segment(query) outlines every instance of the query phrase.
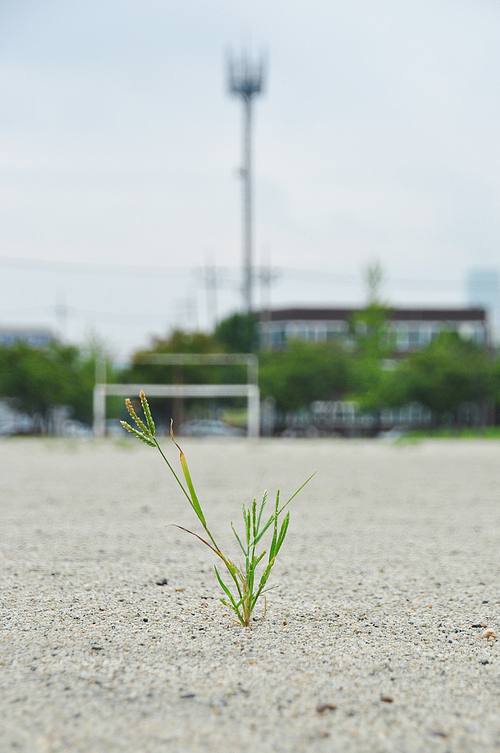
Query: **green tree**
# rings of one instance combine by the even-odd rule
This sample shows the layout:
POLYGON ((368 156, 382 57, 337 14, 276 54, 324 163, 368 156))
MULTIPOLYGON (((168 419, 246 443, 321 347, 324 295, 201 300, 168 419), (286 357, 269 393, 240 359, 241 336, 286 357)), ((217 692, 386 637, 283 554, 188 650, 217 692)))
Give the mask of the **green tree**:
POLYGON ((386 396, 391 378, 387 370, 387 362, 393 354, 394 340, 390 326, 390 308, 373 301, 363 310, 353 315, 351 323, 351 340, 353 344, 353 359, 350 389, 352 393, 352 397, 358 401, 363 409, 377 411, 386 403, 386 396))
POLYGON ((154 340, 151 348, 138 351, 132 356, 132 365, 123 371, 121 377, 124 382, 133 383, 157 383, 166 384, 188 382, 194 384, 221 382, 221 376, 225 367, 218 367, 202 365, 182 365, 152 364, 147 362, 151 356, 165 354, 207 354, 224 352, 223 348, 213 335, 198 332, 190 333, 176 328, 165 340, 158 339, 154 340))
POLYGON ((95 379, 94 361, 92 357, 84 358, 77 347, 64 345, 54 342, 44 348, 34 347, 21 342, 14 345, 0 348, 0 396, 15 398, 20 409, 31 415, 46 416, 50 409, 57 405, 67 405, 73 409, 73 416, 80 420, 90 422, 92 417, 92 395, 95 379))
POLYGON ((456 332, 443 332, 423 350, 408 356, 393 373, 394 397, 400 404, 415 401, 420 402, 431 410, 441 422, 446 418, 456 421, 458 410, 463 403, 472 402, 479 404, 493 401, 498 387, 498 378, 495 373, 495 364, 485 349, 475 345, 472 341, 462 339, 456 332))
POLYGON ((300 341, 292 341, 286 349, 280 352, 260 351, 259 380, 262 397, 273 397, 279 410, 287 411, 309 406, 314 400, 334 400, 342 397, 349 385, 350 371, 350 361, 348 353, 337 343, 307 343, 300 341))
POLYGON ((256 351, 258 347, 258 323, 256 315, 245 313, 235 313, 221 321, 217 326, 214 334, 216 339, 228 352, 239 353, 251 353, 256 351))
POLYGON ((391 379, 387 369, 387 363, 394 353, 394 339, 390 324, 390 316, 391 310, 383 301, 381 292, 385 275, 381 264, 377 261, 372 261, 363 271, 367 302, 365 308, 353 315, 350 324, 350 334, 353 350, 353 364, 351 374, 350 396, 360 403, 362 409, 378 413, 387 401, 387 394, 391 379))

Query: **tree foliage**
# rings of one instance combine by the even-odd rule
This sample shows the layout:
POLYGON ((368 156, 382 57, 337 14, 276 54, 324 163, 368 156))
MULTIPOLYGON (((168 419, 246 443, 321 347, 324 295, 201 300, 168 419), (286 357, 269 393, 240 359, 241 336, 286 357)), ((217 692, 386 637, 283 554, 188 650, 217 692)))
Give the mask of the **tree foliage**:
POLYGON ((389 319, 390 309, 376 302, 371 302, 364 310, 357 313, 353 316, 350 324, 351 340, 353 345, 352 358, 351 378, 349 388, 350 396, 359 402, 362 407, 367 410, 379 410, 387 401, 388 386, 391 380, 386 368, 386 361, 391 357, 394 347, 394 338, 391 332, 389 319))
POLYGON ((44 348, 34 347, 21 342, 11 346, 0 347, 0 397, 10 397, 15 398, 20 409, 31 415, 45 416, 51 408, 57 405, 67 405, 73 409, 73 416, 80 420, 90 422, 92 417, 92 393, 95 381, 95 362, 93 356, 84 358, 78 348, 54 342, 44 348))
MULTIPOLYGON (((315 400, 356 399, 364 410, 376 412, 387 406, 400 406, 416 401, 430 409, 439 423, 456 420, 462 405, 468 403, 485 406, 500 405, 500 358, 453 332, 443 332, 426 347, 399 360, 393 359, 393 345, 388 324, 390 310, 375 301, 351 321, 350 343, 309 343, 293 340, 283 351, 259 351, 259 382, 262 398, 273 397, 279 410, 285 412, 307 407, 315 400)), ((77 348, 55 342, 45 348, 38 348, 22 343, 0 348, 0 397, 14 397, 20 409, 32 415, 45 416, 56 405, 70 405, 73 417, 89 423, 92 419, 92 393, 95 381, 95 352, 83 353, 77 348)), ((164 340, 155 340, 149 348, 135 353, 131 366, 118 375, 108 369, 108 379, 140 384, 161 383, 241 383, 246 381, 246 367, 201 365, 156 365, 145 363, 152 354, 241 352, 255 346, 256 321, 240 315, 235 315, 221 322, 215 334, 189 333, 177 330, 164 340)), ((156 410, 162 410, 167 420, 172 414, 172 401, 156 401, 156 410)))
POLYGON ((241 382, 245 380, 245 372, 244 367, 235 367, 204 365, 181 365, 157 364, 147 363, 151 356, 166 354, 204 354, 223 353, 227 351, 213 335, 198 332, 189 333, 176 328, 165 340, 156 339, 150 348, 138 351, 133 355, 131 367, 122 371, 122 381, 130 383, 153 383, 166 384, 179 383, 200 384, 241 382))
POLYGON ((424 349, 412 354, 403 360, 393 375, 393 381, 396 388, 393 394, 400 404, 416 401, 427 407, 442 421, 445 416, 455 417, 460 406, 468 402, 481 403, 494 400, 498 389, 498 367, 485 350, 472 342, 461 338, 454 332, 443 332, 424 349))
POLYGON ((278 352, 266 351, 260 354, 259 380, 262 397, 273 397, 279 410, 288 411, 309 406, 313 400, 333 400, 340 399, 349 387, 350 367, 348 354, 340 345, 333 343, 307 343, 299 341, 292 341, 286 350, 278 352))
POLYGON ((215 330, 215 338, 224 348, 227 352, 240 353, 251 353, 256 351, 258 347, 258 325, 257 318, 254 314, 242 313, 236 313, 224 319, 218 324, 215 330))

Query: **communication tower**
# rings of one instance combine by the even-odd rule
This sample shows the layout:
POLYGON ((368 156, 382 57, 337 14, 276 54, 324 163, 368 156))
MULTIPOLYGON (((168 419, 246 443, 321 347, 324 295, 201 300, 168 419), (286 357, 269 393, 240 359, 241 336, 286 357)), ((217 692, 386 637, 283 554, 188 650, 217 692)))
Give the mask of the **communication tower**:
POLYGON ((262 59, 256 63, 252 61, 244 54, 237 62, 230 57, 228 66, 229 78, 229 90, 231 94, 238 96, 242 99, 244 107, 243 132, 243 158, 240 173, 243 184, 243 282, 242 289, 244 310, 250 313, 252 309, 253 265, 253 231, 252 222, 253 218, 252 205, 252 100, 262 91, 264 66, 262 59))

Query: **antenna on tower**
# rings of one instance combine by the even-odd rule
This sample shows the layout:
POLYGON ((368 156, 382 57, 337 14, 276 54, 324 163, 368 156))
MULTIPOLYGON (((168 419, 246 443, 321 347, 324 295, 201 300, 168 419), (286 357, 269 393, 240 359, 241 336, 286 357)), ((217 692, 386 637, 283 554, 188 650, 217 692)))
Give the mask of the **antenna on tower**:
POLYGON ((243 283, 242 287, 243 299, 243 307, 249 314, 252 310, 253 264, 252 191, 252 148, 252 102, 255 96, 261 93, 263 85, 264 64, 262 58, 256 63, 243 54, 239 60, 235 60, 230 56, 228 62, 228 70, 229 90, 231 94, 238 96, 242 99, 244 107, 243 136, 243 161, 240 173, 243 183, 243 283))

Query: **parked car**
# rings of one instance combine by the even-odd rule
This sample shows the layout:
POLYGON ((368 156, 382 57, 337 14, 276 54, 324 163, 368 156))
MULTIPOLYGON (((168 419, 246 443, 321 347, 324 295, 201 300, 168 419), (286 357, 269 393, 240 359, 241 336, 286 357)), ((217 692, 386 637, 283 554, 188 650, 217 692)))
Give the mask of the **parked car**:
POLYGON ((19 411, 15 408, 11 399, 0 400, 0 436, 8 436, 20 434, 28 434, 33 431, 34 425, 33 419, 29 416, 19 411))
POLYGON ((179 434, 183 436, 192 436, 196 437, 213 436, 226 436, 231 437, 240 436, 244 436, 246 433, 244 429, 234 427, 220 420, 201 419, 199 420, 193 420, 183 423, 180 427, 179 434))

